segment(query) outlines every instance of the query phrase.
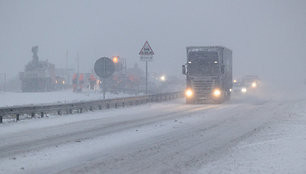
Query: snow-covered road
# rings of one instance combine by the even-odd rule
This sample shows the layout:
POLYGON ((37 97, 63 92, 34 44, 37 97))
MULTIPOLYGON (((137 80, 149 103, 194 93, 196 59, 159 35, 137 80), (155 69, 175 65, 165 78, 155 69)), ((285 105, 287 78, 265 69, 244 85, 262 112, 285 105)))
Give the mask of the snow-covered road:
POLYGON ((113 173, 138 174, 149 173, 247 173, 306 173, 306 141, 306 99, 275 100, 252 98, 236 98, 230 102, 220 105, 186 105, 183 100, 177 100, 166 103, 150 104, 140 106, 92 112, 78 115, 57 116, 41 119, 23 121, 16 123, 8 123, 0 125, 0 173, 113 173))

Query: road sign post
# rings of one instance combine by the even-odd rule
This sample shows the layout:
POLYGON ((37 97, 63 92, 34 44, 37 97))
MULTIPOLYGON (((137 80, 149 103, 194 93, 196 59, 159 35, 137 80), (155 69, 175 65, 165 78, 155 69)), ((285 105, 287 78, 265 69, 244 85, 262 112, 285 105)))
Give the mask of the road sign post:
POLYGON ((145 92, 147 96, 148 93, 148 61, 152 61, 153 59, 154 52, 153 51, 148 42, 147 40, 144 45, 140 51, 139 53, 141 62, 142 61, 145 61, 146 63, 146 87, 145 92))
POLYGON ((114 72, 115 70, 115 66, 112 60, 106 57, 102 57, 95 62, 94 69, 95 72, 102 80, 103 99, 105 99, 106 87, 106 78, 110 77, 114 72))

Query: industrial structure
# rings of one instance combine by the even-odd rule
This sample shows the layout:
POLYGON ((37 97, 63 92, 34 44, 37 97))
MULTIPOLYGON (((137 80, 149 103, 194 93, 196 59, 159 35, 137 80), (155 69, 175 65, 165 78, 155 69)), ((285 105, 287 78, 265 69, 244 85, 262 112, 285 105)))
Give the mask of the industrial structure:
POLYGON ((32 49, 33 56, 31 57, 33 58, 25 67, 25 71, 20 73, 21 86, 21 90, 24 92, 42 92, 55 90, 62 87, 64 84, 65 86, 65 80, 61 77, 56 76, 55 69, 55 65, 46 61, 40 61, 38 55, 39 46, 33 46, 32 49))

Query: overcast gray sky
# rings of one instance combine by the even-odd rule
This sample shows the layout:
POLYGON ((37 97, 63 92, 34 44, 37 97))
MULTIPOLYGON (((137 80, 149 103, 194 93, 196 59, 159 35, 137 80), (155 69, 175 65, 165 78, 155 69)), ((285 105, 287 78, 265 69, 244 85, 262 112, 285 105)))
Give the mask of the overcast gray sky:
POLYGON ((149 64, 149 71, 181 76, 181 65, 185 63, 186 55, 185 46, 223 45, 233 50, 234 70, 234 75, 239 76, 247 74, 258 74, 262 79, 280 81, 305 79, 306 55, 306 0, 300 0, 168 0, 109 0, 0 0, 0 73, 6 73, 11 77, 24 70, 24 65, 32 59, 31 47, 37 44, 40 48, 39 53, 40 59, 45 60, 47 59, 58 67, 65 67, 66 61, 66 49, 69 53, 69 67, 76 68, 76 56, 79 52, 82 72, 87 72, 91 70, 94 63, 99 57, 117 55, 126 58, 130 67, 136 62, 144 68, 144 63, 139 61, 138 53, 145 41, 148 40, 155 53, 154 61, 149 64))

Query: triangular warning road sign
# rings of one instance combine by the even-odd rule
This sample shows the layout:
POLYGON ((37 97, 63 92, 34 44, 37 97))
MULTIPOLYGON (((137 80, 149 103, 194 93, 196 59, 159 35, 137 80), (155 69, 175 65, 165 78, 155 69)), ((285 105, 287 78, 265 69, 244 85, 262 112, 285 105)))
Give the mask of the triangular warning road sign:
POLYGON ((140 49, 139 55, 154 55, 154 53, 147 40, 144 45, 141 50, 140 49))

